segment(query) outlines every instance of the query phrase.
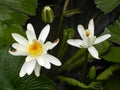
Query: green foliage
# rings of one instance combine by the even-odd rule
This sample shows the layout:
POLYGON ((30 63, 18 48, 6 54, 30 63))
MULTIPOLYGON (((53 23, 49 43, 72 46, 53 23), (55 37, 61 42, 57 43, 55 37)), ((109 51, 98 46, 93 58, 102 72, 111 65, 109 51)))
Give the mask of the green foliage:
POLYGON ((110 25, 107 29, 106 27, 106 31, 110 33, 111 34, 111 38, 109 40, 119 45, 120 45, 120 38, 119 40, 120 32, 120 18, 112 25, 110 25))
MULTIPOLYGON (((108 51, 110 47, 110 43, 107 41, 105 41, 100 43, 96 45, 95 44, 95 48, 98 50, 100 57, 106 52, 108 51)), ((92 58, 93 58, 93 57, 92 56, 92 58)))
POLYGON ((6 25, 8 24, 0 24, 1 28, 0 33, 1 33, 0 38, 0 43, 1 41, 0 45, 3 46, 11 45, 13 42, 14 41, 11 35, 13 33, 18 33, 24 35, 25 33, 23 29, 21 29, 23 28, 16 24, 6 25))
POLYGON ((84 53, 85 49, 81 49, 77 51, 77 53, 76 51, 74 55, 70 57, 71 58, 67 60, 59 69, 60 73, 61 71, 70 70, 72 68, 73 68, 82 64, 84 61, 85 59, 83 58, 85 57, 81 58, 82 57, 84 53))
POLYGON ((24 0, 2 0, 0 3, 0 12, 1 10, 0 15, 0 20, 4 20, 9 19, 13 17, 11 14, 13 14, 15 12, 21 13, 21 15, 22 17, 22 14, 29 15, 33 15, 36 13, 34 12, 37 5, 36 1, 37 3, 37 0, 28 0, 30 1, 24 0))
POLYGON ((62 42, 60 46, 59 53, 58 54, 58 58, 60 58, 61 59, 64 55, 68 47, 67 40, 73 37, 74 35, 74 29, 72 28, 66 28, 68 29, 64 29, 62 42))
POLYGON ((11 33, 14 32, 16 32, 22 34, 24 33, 24 29, 23 31, 22 26, 29 17, 27 16, 33 15, 35 14, 35 10, 37 5, 37 0, 28 0, 30 1, 24 0, 4 0, 0 1, 0 41, 1 45, 10 45, 13 41, 12 36, 11 38, 11 33))
MULTIPOLYGON (((60 72, 63 71, 67 70, 71 70, 78 66, 79 66, 83 63, 85 59, 84 54, 85 50, 86 49, 82 48, 76 52, 75 53, 74 55, 69 58, 71 59, 69 59, 61 66, 59 70, 60 72)), ((109 42, 105 41, 99 44, 95 45, 96 49, 98 50, 100 55, 101 55, 106 52, 109 48, 110 46, 109 42)), ((89 60, 93 60, 93 58, 89 53, 89 58, 88 56, 89 60)), ((61 50, 63 50, 62 48, 61 50)))
POLYGON ((68 28, 63 30, 65 31, 63 33, 66 38, 66 39, 70 39, 74 36, 74 32, 75 33, 73 28, 68 28))
POLYGON ((108 79, 112 74, 113 76, 113 72, 120 69, 120 65, 119 64, 115 64, 106 69, 101 73, 98 75, 96 79, 99 80, 104 80, 108 79))
POLYGON ((120 73, 117 73, 115 74, 108 79, 103 82, 103 89, 101 90, 119 90, 120 88, 120 84, 119 86, 120 80, 120 73))
POLYGON ((76 86, 83 88, 93 88, 97 85, 101 83, 99 82, 92 82, 88 85, 86 85, 83 83, 75 79, 67 77, 61 76, 56 77, 61 81, 65 82, 71 85, 76 86))
POLYGON ((89 77, 90 79, 94 79, 96 75, 96 70, 95 66, 92 66, 89 71, 89 77))
POLYGON ((101 56, 103 54, 110 48, 110 43, 107 41, 103 41, 105 42, 102 42, 96 45, 95 46, 101 56))
POLYGON ((82 12, 80 10, 76 9, 71 9, 73 10, 68 10, 64 11, 64 16, 66 17, 70 17, 76 14, 80 14, 82 12))
POLYGON ((120 63, 120 54, 119 56, 120 52, 120 47, 111 47, 108 52, 103 55, 102 58, 103 58, 108 61, 118 63, 120 63))
MULTIPOLYGON (((36 10, 38 0, 0 0, 0 90, 55 90, 54 83, 45 76, 42 73, 40 77, 37 77, 33 74, 29 76, 27 75, 22 78, 19 77, 19 72, 23 64, 25 57, 17 57, 13 56, 8 53, 10 46, 14 41, 11 35, 11 33, 15 32, 21 34, 25 37, 25 30, 23 30, 23 26, 29 17, 35 15, 35 8, 36 10)), ((82 80, 81 81, 71 78, 62 76, 58 76, 59 80, 67 83, 68 84, 82 88, 81 90, 86 89, 84 90, 89 90, 94 89, 98 85, 101 83, 95 80, 105 80, 108 84, 103 85, 103 90, 113 90, 114 88, 111 89, 110 86, 120 83, 118 76, 114 79, 113 77, 110 81, 108 78, 113 75, 113 72, 120 69, 120 65, 118 64, 114 64, 105 70, 100 74, 98 75, 96 79, 95 79, 96 75, 96 67, 92 66, 89 71, 89 77, 90 79, 85 81, 85 83, 81 82, 82 80), (117 82, 114 81, 117 80, 117 82)), ((74 9, 72 9, 76 6, 72 5, 66 5, 71 3, 74 1, 66 0, 64 5, 62 15, 59 13, 55 16, 60 19, 59 15, 61 15, 60 23, 59 22, 58 29, 58 33, 63 34, 63 37, 61 34, 61 40, 60 47, 58 55, 58 58, 60 58, 64 61, 64 56, 68 56, 64 53, 68 50, 68 45, 66 41, 74 36, 74 32, 73 28, 69 28, 62 30, 67 23, 68 27, 69 25, 74 24, 74 20, 71 20, 70 24, 66 22, 68 19, 70 17, 76 14, 80 14, 81 12, 80 10, 86 1, 83 0, 83 1, 78 8, 74 9), (64 21, 64 16, 68 18, 66 19, 64 21), (66 10, 70 8, 73 8, 70 10, 66 10)), ((105 41, 95 46, 99 53, 101 57, 108 61, 116 63, 120 63, 120 57, 119 52, 120 54, 120 48, 118 47, 111 47, 110 49, 110 45, 109 42, 105 41)), ((59 69, 57 74, 61 73, 61 75, 63 71, 72 70, 77 67, 79 66, 81 72, 81 66, 80 66, 85 60, 85 58, 84 53, 85 55, 84 49, 80 49, 71 56, 59 69)), ((94 0, 95 3, 98 8, 105 13, 105 14, 110 12, 114 9, 120 4, 120 0, 94 0)), ((109 40, 114 43, 120 45, 120 38, 119 40, 120 32, 120 19, 119 19, 112 25, 111 25, 107 28, 106 29, 112 36, 109 40)), ((44 17, 46 23, 52 23, 54 19, 53 11, 45 13, 44 13, 42 17, 44 17)), ((57 6, 57 8, 60 6, 62 10, 61 5, 54 5, 49 5, 55 8, 53 9, 57 11, 55 7, 57 6)), ((88 60, 92 60, 93 63, 93 57, 91 57, 89 53, 89 55, 88 60)), ((64 3, 64 0, 60 0, 60 2, 61 3, 56 2, 59 4, 63 3, 64 3)), ((92 16, 96 16, 97 13, 96 13, 92 16)), ((88 75, 84 77, 87 77, 84 79, 88 78, 88 75)), ((115 90, 119 90, 117 85, 118 88, 115 90)), ((55 21, 59 21, 59 19, 58 20, 55 21)), ((55 14, 57 13, 56 11, 55 14)))
MULTIPOLYGON (((105 41, 100 43, 96 45, 95 46, 95 47, 99 53, 100 58, 106 51, 107 53, 107 51, 110 47, 110 43, 107 41, 105 41)), ((88 58, 90 59, 88 60, 93 60, 93 58, 89 52, 88 58)))
POLYGON ((36 77, 34 74, 30 76, 28 76, 26 75, 25 77, 21 78, 19 76, 19 72, 23 63, 25 58, 23 57, 16 57, 9 54, 8 51, 9 47, 4 48, 0 49, 0 90, 55 90, 53 82, 48 79, 48 78, 41 74, 41 76, 40 77, 36 77))
POLYGON ((104 13, 108 13, 118 6, 120 4, 120 0, 94 0, 96 5, 97 5, 97 8, 101 9, 104 13))

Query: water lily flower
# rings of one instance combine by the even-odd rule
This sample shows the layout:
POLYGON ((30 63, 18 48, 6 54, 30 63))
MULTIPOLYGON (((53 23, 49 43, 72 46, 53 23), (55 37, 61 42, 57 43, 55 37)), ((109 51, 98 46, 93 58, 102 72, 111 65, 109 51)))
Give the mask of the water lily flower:
POLYGON ((13 43, 12 46, 15 50, 14 51, 10 50, 9 49, 9 53, 15 56, 27 56, 23 65, 20 71, 19 76, 22 77, 26 74, 30 75, 34 70, 35 74, 37 77, 41 75, 40 74, 41 66, 47 69, 50 69, 51 68, 51 64, 49 63, 55 64, 53 65, 60 66, 61 64, 61 62, 55 57, 47 53, 47 51, 52 49, 53 48, 58 44, 59 40, 58 38, 54 43, 53 41, 53 43, 49 41, 45 42, 50 30, 50 25, 46 25, 42 30, 38 38, 37 40, 37 38, 33 27, 30 23, 28 24, 27 25, 27 29, 26 33, 27 39, 22 36, 21 35, 16 33, 12 33, 12 37, 16 40, 17 43, 13 43))
POLYGON ((100 59, 99 56, 98 52, 94 46, 93 45, 100 43, 104 41, 110 37, 112 36, 110 34, 106 34, 97 38, 96 37, 95 35, 94 37, 94 22, 92 18, 89 22, 88 27, 89 28, 85 30, 83 26, 82 25, 78 25, 78 31, 81 37, 81 39, 71 39, 67 40, 67 43, 73 46, 80 48, 87 48, 89 52, 94 58, 99 59, 100 59))

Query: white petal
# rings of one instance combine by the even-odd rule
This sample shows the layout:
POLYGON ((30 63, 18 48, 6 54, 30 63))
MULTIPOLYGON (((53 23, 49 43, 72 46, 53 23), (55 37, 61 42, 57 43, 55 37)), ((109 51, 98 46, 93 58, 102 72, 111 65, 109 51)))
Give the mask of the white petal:
POLYGON ((49 24, 45 26, 42 30, 38 38, 39 42, 41 39, 43 42, 44 43, 49 33, 50 29, 50 25, 49 24))
POLYGON ((22 36, 21 35, 16 33, 12 33, 12 37, 19 43, 23 45, 27 45, 28 41, 22 36))
POLYGON ((112 36, 110 34, 106 34, 106 35, 101 36, 97 38, 96 39, 94 43, 95 44, 96 44, 100 43, 104 41, 110 37, 112 36))
POLYGON ((56 41, 52 43, 53 42, 48 41, 44 44, 44 48, 47 50, 51 50, 53 48, 59 43, 59 39, 56 40, 56 41))
POLYGON ((61 66, 62 65, 60 61, 60 60, 53 56, 49 54, 45 54, 44 57, 51 63, 57 66, 61 66))
POLYGON ((26 62, 33 61, 31 60, 36 59, 34 58, 29 55, 28 55, 25 60, 26 62))
POLYGON ((59 43, 59 39, 56 39, 52 44, 49 49, 52 49, 59 43))
POLYGON ((28 39, 30 43, 34 40, 36 40, 36 35, 33 27, 32 24, 29 23, 27 26, 27 29, 26 34, 28 39))
POLYGON ((46 69, 50 69, 51 68, 51 64, 50 64, 49 60, 44 58, 45 62, 44 68, 45 66, 46 69))
POLYGON ((82 39, 84 38, 85 29, 84 28, 82 25, 78 25, 78 31, 82 39))
POLYGON ((27 30, 31 30, 29 31, 34 32, 34 29, 31 23, 28 23, 27 26, 27 30))
POLYGON ((41 66, 37 63, 39 62, 36 62, 36 65, 34 71, 36 76, 39 77, 40 75, 41 66))
POLYGON ((48 57, 47 59, 44 55, 42 56, 38 59, 37 60, 39 64, 40 65, 46 68, 46 69, 50 69, 51 67, 49 60, 48 62, 48 57))
POLYGON ((25 62, 22 67, 20 71, 19 76, 22 77, 27 73, 26 71, 27 67, 27 63, 25 62))
POLYGON ((33 60, 29 62, 25 62, 27 63, 27 70, 26 70, 28 75, 30 75, 33 71, 34 69, 36 64, 36 60, 33 60))
POLYGON ((47 69, 50 69, 51 68, 51 64, 50 63, 48 60, 48 58, 45 62, 45 66, 43 66, 47 69))
POLYGON ((47 56, 46 55, 46 54, 41 57, 43 58, 45 62, 44 66, 46 69, 50 69, 51 67, 50 61, 49 60, 47 56))
POLYGON ((80 46, 83 46, 83 41, 79 39, 71 39, 67 40, 67 43, 71 45, 76 47, 81 48, 80 46))
POLYGON ((9 52, 11 55, 18 56, 27 56, 28 54, 24 52, 13 51, 9 50, 9 52))
POLYGON ((39 65, 41 66, 45 66, 45 62, 43 58, 42 57, 38 57, 37 60, 39 65))
POLYGON ((26 52, 27 54, 27 47, 18 43, 13 43, 12 46, 13 48, 20 52, 26 52))
POLYGON ((88 28, 90 31, 92 36, 94 36, 94 20, 92 19, 89 21, 88 28))
POLYGON ((98 51, 92 46, 88 48, 88 50, 93 57, 97 59, 101 59, 99 57, 98 51))
POLYGON ((45 51, 49 50, 52 45, 52 42, 48 41, 43 45, 45 51))

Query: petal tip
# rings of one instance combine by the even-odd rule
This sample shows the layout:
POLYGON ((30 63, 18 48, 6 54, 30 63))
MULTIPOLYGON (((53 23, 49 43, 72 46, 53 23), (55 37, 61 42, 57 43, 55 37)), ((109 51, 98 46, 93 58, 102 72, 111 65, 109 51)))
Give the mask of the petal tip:
POLYGON ((48 24, 44 27, 49 30, 50 30, 50 24, 48 24))
POLYGON ((40 75, 35 74, 37 78, 38 77, 41 75, 39 74, 40 75))
POLYGON ((9 49, 8 51, 11 55, 15 55, 16 54, 16 50, 13 50, 9 49))
POLYGON ((77 30, 81 29, 85 29, 83 27, 83 25, 79 24, 77 28, 79 29, 77 30))
POLYGON ((31 28, 32 27, 34 26, 30 23, 27 24, 27 29, 31 28))
POLYGON ((21 73, 20 71, 19 75, 20 77, 24 77, 25 73, 21 73))
POLYGON ((34 32, 34 28, 32 24, 30 23, 28 23, 27 26, 27 30, 26 31, 30 30, 30 31, 34 32))
POLYGON ((61 66, 62 64, 60 61, 59 64, 56 66, 61 66))
POLYGON ((59 38, 55 39, 53 43, 58 43, 59 42, 59 38))
POLYGON ((108 34, 109 39, 111 36, 111 34, 108 34))
POLYGON ((62 64, 60 60, 59 61, 58 60, 56 64, 53 65, 59 66, 63 65, 62 64))
POLYGON ((14 37, 16 34, 17 33, 12 33, 12 37, 14 37))
POLYGON ((28 26, 33 24, 30 23, 27 24, 28 26))
POLYGON ((70 43, 68 42, 72 41, 68 39, 67 42, 69 45, 70 43))
POLYGON ((94 18, 90 19, 89 24, 94 23, 94 19, 92 19, 94 18))

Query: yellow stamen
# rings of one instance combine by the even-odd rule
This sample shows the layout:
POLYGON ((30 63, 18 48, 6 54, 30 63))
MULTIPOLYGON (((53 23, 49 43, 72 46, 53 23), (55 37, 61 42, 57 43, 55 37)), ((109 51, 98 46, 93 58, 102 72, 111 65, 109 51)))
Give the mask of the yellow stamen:
POLYGON ((90 31, 88 30, 86 30, 85 33, 88 38, 90 34, 90 31))
POLYGON ((30 55, 35 56, 39 55, 43 52, 43 48, 42 44, 36 41, 35 41, 28 47, 28 51, 30 55))

